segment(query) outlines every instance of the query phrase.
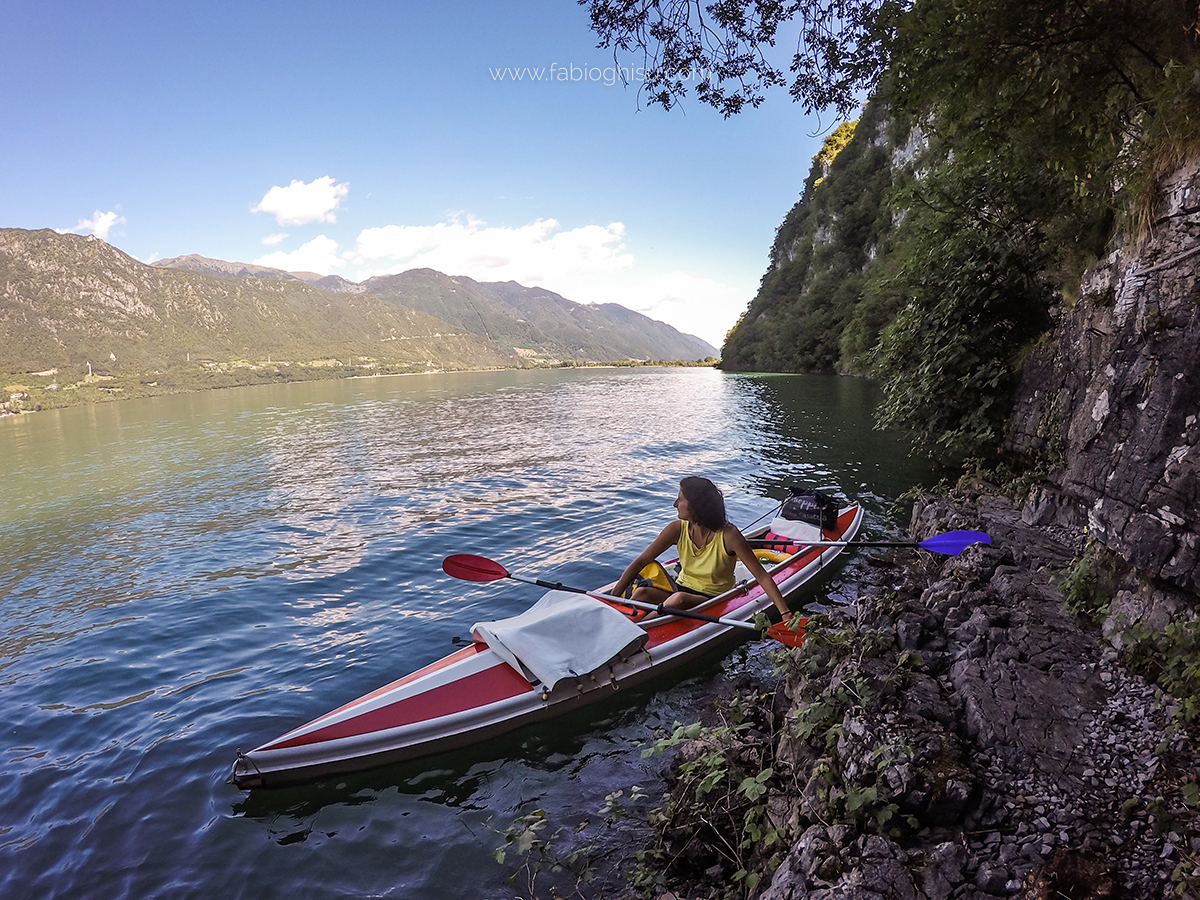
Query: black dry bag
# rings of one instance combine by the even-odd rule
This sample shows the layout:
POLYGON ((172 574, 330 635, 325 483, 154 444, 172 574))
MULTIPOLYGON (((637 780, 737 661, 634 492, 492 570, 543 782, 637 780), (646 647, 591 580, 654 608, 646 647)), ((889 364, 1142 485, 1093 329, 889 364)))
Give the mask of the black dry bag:
POLYGON ((783 501, 781 515, 784 519, 802 522, 819 527, 824 531, 834 531, 837 526, 838 506, 837 501, 820 491, 794 488, 791 489, 791 496, 783 501))

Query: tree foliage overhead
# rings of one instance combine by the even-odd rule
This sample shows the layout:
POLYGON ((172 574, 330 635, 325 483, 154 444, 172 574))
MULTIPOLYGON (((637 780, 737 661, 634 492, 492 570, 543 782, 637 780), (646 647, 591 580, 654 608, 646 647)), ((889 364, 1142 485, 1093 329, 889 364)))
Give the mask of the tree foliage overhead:
POLYGON ((1156 142, 1155 120, 1164 111, 1169 119, 1181 110, 1162 110, 1157 103, 1172 76, 1182 65, 1191 68, 1196 57, 1197 5, 1174 0, 1029 0, 1001 2, 978 0, 923 0, 898 21, 890 36, 889 96, 897 111, 939 136, 958 156, 992 160, 1003 165, 1048 168, 1104 205, 1113 201, 1113 186, 1120 188, 1156 142))
POLYGON ((651 102, 670 109, 688 94, 690 84, 699 98, 727 116, 740 112, 745 106, 758 107, 770 88, 786 86, 793 98, 810 111, 834 108, 841 116, 855 107, 886 65, 887 42, 879 42, 877 29, 905 4, 888 0, 717 0, 705 6, 694 0, 578 0, 590 11, 591 25, 603 48, 643 54, 645 78, 641 86, 651 102), (786 75, 781 61, 776 61, 773 49, 784 40, 794 45, 786 75))

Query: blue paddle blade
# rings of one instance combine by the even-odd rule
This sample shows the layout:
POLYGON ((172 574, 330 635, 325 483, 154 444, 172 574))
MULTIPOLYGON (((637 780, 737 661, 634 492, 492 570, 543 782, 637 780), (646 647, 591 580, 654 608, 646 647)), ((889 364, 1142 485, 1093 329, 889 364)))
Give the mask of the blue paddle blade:
POLYGON ((956 556, 969 546, 976 543, 991 544, 990 537, 985 533, 979 531, 959 530, 939 534, 918 543, 919 548, 946 555, 956 556))

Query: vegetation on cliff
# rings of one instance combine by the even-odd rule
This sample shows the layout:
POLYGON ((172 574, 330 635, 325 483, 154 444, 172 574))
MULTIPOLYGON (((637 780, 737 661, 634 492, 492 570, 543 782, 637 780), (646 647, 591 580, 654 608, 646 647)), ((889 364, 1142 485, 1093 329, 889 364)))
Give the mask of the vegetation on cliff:
POLYGON ((848 109, 857 89, 873 93, 848 144, 832 138, 815 161, 802 196, 781 226, 758 294, 725 342, 722 366, 732 370, 837 371, 878 376, 887 394, 879 415, 886 424, 909 426, 947 454, 985 454, 996 449, 1009 413, 1015 380, 1028 349, 1050 326, 1049 310, 1072 299, 1079 273, 1114 241, 1135 232, 1159 177, 1200 143, 1200 95, 1193 81, 1197 51, 1196 8, 1169 2, 932 0, 909 4, 881 0, 712 5, 704 16, 682 2, 630 4, 585 0, 603 42, 618 49, 645 46, 652 73, 645 89, 649 100, 669 107, 680 99, 688 82, 665 77, 688 67, 709 73, 695 93, 727 115, 762 101, 766 89, 785 84, 806 107, 848 109), (787 75, 760 51, 781 37, 789 23, 800 28, 798 47, 787 75))

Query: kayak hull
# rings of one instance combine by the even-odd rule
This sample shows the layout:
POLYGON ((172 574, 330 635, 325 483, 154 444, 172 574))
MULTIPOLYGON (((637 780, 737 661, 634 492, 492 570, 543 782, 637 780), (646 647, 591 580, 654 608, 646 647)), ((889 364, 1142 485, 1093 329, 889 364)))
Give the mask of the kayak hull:
MULTIPOLYGON (((553 691, 529 681, 484 644, 478 642, 355 700, 246 753, 238 753, 231 780, 241 789, 282 786, 456 750, 609 698, 620 689, 634 687, 677 670, 703 656, 745 638, 746 628, 681 618, 661 618, 642 624, 649 634, 644 647, 619 657, 592 673, 560 683, 553 691)), ((844 547, 801 547, 769 571, 785 597, 795 593, 838 556, 844 547)), ((712 616, 747 621, 772 606, 771 601, 752 579, 696 609, 712 616)), ((836 532, 825 532, 826 539, 851 541, 861 522, 862 509, 857 504, 841 510, 836 532)))

